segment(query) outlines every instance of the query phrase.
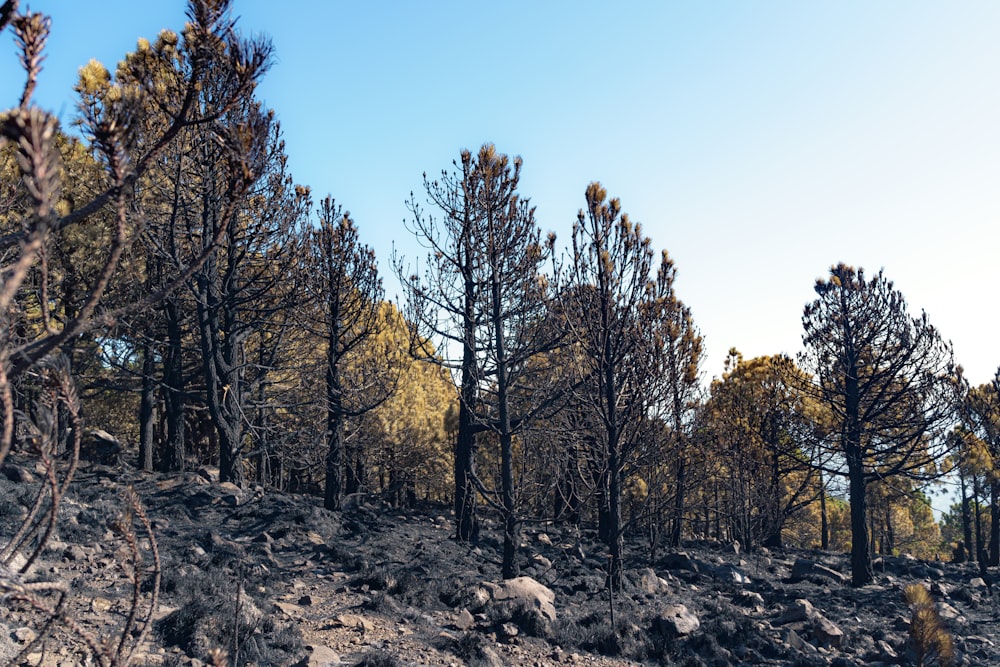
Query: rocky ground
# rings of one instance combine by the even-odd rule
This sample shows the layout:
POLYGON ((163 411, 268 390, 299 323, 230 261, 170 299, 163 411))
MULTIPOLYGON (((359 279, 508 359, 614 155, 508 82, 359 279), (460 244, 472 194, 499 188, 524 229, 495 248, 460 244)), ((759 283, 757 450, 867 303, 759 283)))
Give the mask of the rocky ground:
MULTIPOLYGON (((446 508, 429 508, 403 513, 370 498, 350 497, 343 512, 326 512, 317 499, 212 483, 210 470, 171 477, 144 474, 125 466, 84 465, 69 490, 56 532, 25 581, 69 581, 72 593, 66 612, 79 629, 75 632, 62 624, 42 642, 34 641, 41 629, 37 616, 8 598, 0 610, 0 664, 61 665, 90 664, 75 636, 83 632, 115 642, 125 622, 132 594, 120 516, 124 489, 134 487, 152 521, 162 562, 162 591, 153 631, 138 649, 135 665, 255 664, 260 665, 449 665, 830 665, 913 664, 904 587, 920 582, 930 590, 957 650, 957 665, 1000 665, 997 600, 973 565, 926 563, 904 557, 880 559, 878 583, 857 590, 845 585, 849 565, 844 555, 785 550, 744 554, 731 546, 694 542, 649 564, 640 544, 633 545, 625 590, 614 599, 614 627, 604 578, 605 554, 592 533, 555 526, 531 526, 523 531, 520 580, 502 585, 499 574, 499 532, 488 522, 478 546, 455 543, 446 508)), ((0 543, 4 545, 29 506, 40 479, 37 471, 15 458, 32 481, 9 466, 0 480, 0 543)), ((140 589, 143 612, 151 591, 147 583, 140 589)), ((149 564, 149 543, 140 535, 139 545, 149 564)))

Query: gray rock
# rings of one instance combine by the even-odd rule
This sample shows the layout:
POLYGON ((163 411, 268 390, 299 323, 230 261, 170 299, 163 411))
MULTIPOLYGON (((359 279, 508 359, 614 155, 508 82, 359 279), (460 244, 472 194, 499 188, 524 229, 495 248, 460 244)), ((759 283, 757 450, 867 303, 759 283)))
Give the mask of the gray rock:
POLYGON ((686 636, 696 631, 700 626, 700 622, 696 615, 689 611, 685 605, 678 604, 665 607, 654 619, 654 629, 663 635, 672 636, 686 636))
POLYGON ((791 579, 797 581, 813 576, 832 580, 840 584, 846 585, 850 580, 848 576, 815 562, 804 559, 797 559, 792 568, 791 579))
POLYGON ((809 620, 813 615, 817 613, 811 602, 805 599, 797 599, 790 605, 783 612, 773 623, 777 625, 781 625, 809 620))
POLYGON ((751 582, 750 578, 739 568, 733 565, 727 564, 723 564, 714 568, 712 572, 713 578, 722 581, 739 585, 745 585, 751 582))
POLYGON ((339 655, 329 647, 317 645, 310 645, 306 647, 308 654, 295 664, 295 667, 337 667, 343 664, 339 655))
POLYGON ((662 562, 664 567, 669 570, 679 571, 678 570, 698 573, 699 569, 697 563, 684 551, 669 554, 663 558, 662 562))
POLYGON ((523 576, 514 579, 506 580, 499 584, 487 582, 481 586, 489 592, 491 599, 495 601, 518 601, 535 610, 546 620, 552 622, 556 620, 557 616, 554 605, 555 593, 550 589, 532 578, 523 576))
POLYGON ((817 612, 810 618, 813 638, 821 645, 834 648, 839 648, 843 645, 844 635, 843 631, 834 623, 822 615, 817 612))
POLYGON ((459 630, 466 631, 472 628, 475 624, 475 619, 468 609, 464 608, 457 614, 453 624, 459 630))
POLYGON ((636 587, 643 593, 649 595, 659 595, 665 593, 669 588, 667 582, 661 578, 650 568, 646 568, 636 572, 636 587))

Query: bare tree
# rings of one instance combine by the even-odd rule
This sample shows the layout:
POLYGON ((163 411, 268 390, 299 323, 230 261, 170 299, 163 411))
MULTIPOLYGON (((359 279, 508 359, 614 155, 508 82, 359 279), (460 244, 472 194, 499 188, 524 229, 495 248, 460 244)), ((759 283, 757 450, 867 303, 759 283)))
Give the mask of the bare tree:
MULTIPOLYGON (((697 370, 701 342, 687 312, 673 294, 673 263, 664 252, 657 277, 653 276, 653 253, 650 240, 622 213, 619 199, 609 199, 600 183, 591 183, 586 190, 587 208, 580 211, 573 231, 572 256, 561 269, 561 299, 571 340, 578 346, 583 381, 579 385, 580 398, 598 431, 593 441, 596 450, 590 454, 597 480, 599 533, 610 549, 610 583, 615 590, 621 587, 624 524, 622 518, 623 483, 650 451, 645 438, 647 420, 660 408, 674 409, 675 402, 683 403, 697 370), (672 379, 678 381, 670 392, 672 379)), ((677 419, 685 420, 683 410, 677 419)))

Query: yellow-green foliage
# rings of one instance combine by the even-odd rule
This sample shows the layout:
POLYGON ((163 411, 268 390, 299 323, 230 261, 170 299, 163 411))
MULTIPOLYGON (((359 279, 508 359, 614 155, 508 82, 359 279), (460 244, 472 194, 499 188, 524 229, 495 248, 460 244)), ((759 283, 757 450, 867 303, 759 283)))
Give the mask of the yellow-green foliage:
POLYGON ((948 667, 954 663, 954 648, 952 638, 942 622, 935 608, 933 600, 927 589, 922 584, 913 584, 906 588, 904 594, 911 611, 910 635, 916 658, 916 665, 923 667, 934 665, 948 667))

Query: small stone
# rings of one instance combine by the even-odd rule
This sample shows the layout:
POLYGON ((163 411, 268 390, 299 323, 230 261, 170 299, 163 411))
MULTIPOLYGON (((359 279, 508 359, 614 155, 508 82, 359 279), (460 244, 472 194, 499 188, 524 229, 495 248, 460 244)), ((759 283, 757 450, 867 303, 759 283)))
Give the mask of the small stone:
POLYGON ((468 609, 464 608, 457 614, 454 623, 455 627, 460 630, 466 631, 472 628, 475 624, 475 619, 468 609))
POLYGON ((550 560, 544 556, 539 554, 535 554, 532 558, 532 562, 543 569, 547 570, 551 568, 552 564, 550 560))
POLYGON ((31 627, 20 627, 15 630, 13 634, 15 639, 22 644, 26 644, 36 640, 37 634, 31 627))
POLYGON ((91 602, 91 610, 97 613, 103 613, 109 611, 112 605, 110 600, 100 597, 94 597, 91 602))
POLYGON ((519 634, 519 629, 516 624, 510 623, 503 623, 500 627, 500 634, 503 639, 511 639, 515 637, 519 634))

